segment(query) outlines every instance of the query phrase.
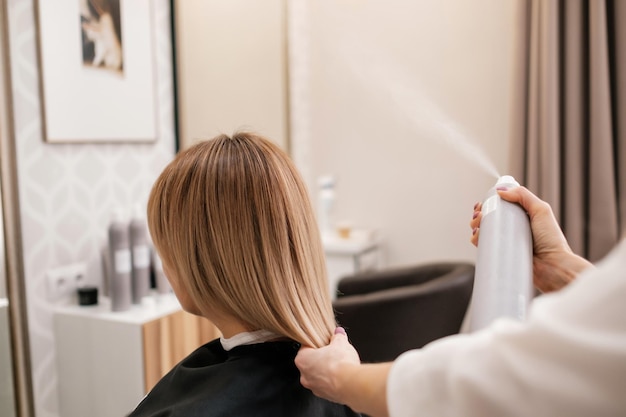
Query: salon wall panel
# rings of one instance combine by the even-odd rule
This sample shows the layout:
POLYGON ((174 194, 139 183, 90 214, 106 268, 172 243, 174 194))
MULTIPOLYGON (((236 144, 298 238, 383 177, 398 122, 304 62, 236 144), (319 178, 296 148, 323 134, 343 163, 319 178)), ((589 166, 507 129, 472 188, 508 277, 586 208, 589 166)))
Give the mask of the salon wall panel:
POLYGON ((155 45, 159 132, 158 142, 151 144, 89 144, 77 145, 45 143, 43 139, 35 13, 36 0, 8 0, 9 7, 11 62, 18 164, 19 198, 23 235, 23 244, 36 416, 41 417, 58 417, 57 382, 52 326, 52 313, 54 306, 47 300, 45 274, 48 269, 83 260, 88 266, 88 281, 98 285, 101 280, 100 249, 105 240, 106 225, 113 209, 119 207, 130 209, 136 203, 145 204, 150 187, 157 175, 174 153, 175 146, 173 116, 174 107, 172 73, 170 17, 169 1, 165 0, 152 0, 153 26, 155 45))
POLYGON ((238 129, 251 129, 272 139, 284 149, 288 149, 288 120, 286 34, 286 0, 176 0, 175 4, 176 22, 178 88, 181 148, 186 148, 200 139, 209 138, 221 133, 229 134, 238 129))

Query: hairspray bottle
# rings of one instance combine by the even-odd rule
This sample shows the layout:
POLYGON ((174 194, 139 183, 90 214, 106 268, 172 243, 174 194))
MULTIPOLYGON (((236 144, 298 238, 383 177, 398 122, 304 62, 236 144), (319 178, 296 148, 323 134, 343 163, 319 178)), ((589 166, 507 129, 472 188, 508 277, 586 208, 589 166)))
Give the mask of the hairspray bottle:
POLYGON ((470 316, 470 332, 484 328, 497 318, 508 317, 520 320, 525 319, 528 307, 533 295, 532 268, 533 256, 532 235, 528 216, 523 208, 517 204, 504 201, 495 190, 499 187, 513 188, 520 186, 512 176, 501 176, 494 187, 490 189, 482 206, 482 212, 470 316))
POLYGON ((152 256, 152 269, 154 276, 155 282, 155 286, 158 294, 166 294, 171 293, 172 289, 166 276, 163 269, 162 261, 158 253, 154 247, 153 247, 151 252, 152 256))
POLYGON ((132 286, 131 282, 132 264, 128 223, 123 220, 123 214, 118 210, 116 210, 108 229, 109 254, 111 266, 109 271, 110 275, 109 285, 112 308, 113 312, 124 311, 130 309, 132 297, 132 286))
POLYGON ((332 234, 332 212, 335 200, 335 194, 334 190, 335 184, 335 179, 331 176, 323 176, 318 179, 319 190, 318 201, 318 219, 319 225, 323 238, 332 234))
POLYGON ((141 304, 143 298, 149 295, 150 287, 151 261, 151 255, 146 222, 139 206, 135 206, 132 219, 129 224, 129 229, 130 243, 132 258, 132 300, 133 304, 141 304))

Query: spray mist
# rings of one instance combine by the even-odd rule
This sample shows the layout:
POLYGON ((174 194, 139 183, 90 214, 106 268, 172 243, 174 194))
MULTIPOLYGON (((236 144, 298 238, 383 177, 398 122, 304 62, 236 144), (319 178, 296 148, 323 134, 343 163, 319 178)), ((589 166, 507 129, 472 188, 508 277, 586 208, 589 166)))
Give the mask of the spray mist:
POLYGON ((474 286, 471 304, 470 331, 475 331, 487 326, 494 320, 501 317, 509 317, 524 320, 530 302, 533 296, 532 265, 533 248, 529 217, 521 206, 501 199, 496 190, 499 186, 511 188, 520 186, 512 176, 501 176, 495 186, 489 190, 482 206, 482 213, 476 263, 474 286))

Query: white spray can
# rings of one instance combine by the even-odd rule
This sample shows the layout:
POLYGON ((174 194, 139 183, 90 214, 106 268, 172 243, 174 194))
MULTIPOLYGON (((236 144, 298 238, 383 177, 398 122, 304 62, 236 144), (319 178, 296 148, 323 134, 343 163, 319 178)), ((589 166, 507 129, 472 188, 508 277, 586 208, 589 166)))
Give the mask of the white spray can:
POLYGON ((534 292, 532 278, 533 255, 532 236, 528 215, 520 205, 504 201, 495 190, 499 187, 511 188, 520 186, 513 177, 507 175, 499 178, 495 186, 490 189, 482 206, 482 215, 477 254, 474 285, 471 303, 470 332, 484 328, 497 318, 508 317, 520 320, 524 320, 534 292))

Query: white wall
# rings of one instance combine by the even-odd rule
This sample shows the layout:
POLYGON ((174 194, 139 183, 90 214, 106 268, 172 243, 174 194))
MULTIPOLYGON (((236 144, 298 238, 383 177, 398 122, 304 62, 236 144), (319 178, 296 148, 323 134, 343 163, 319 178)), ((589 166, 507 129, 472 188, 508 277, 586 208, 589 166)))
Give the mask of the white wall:
POLYGON ((151 1, 153 21, 155 45, 156 94, 158 107, 159 137, 154 144, 48 144, 43 140, 41 103, 39 93, 39 63, 37 57, 37 33, 34 15, 35 0, 9 0, 9 33, 18 174, 19 199, 23 244, 23 257, 26 283, 28 319, 36 415, 40 417, 58 417, 57 380, 52 323, 54 305, 48 301, 45 276, 47 270, 76 262, 86 262, 88 270, 86 280, 93 284, 101 284, 101 265, 100 250, 106 241, 106 228, 113 210, 118 207, 129 209, 136 203, 145 204, 151 186, 157 175, 174 154, 173 87, 169 2, 165 0, 151 1))
POLYGON ((317 2, 294 0, 290 10, 290 71, 292 75, 292 103, 296 111, 292 119, 292 136, 294 156, 311 186, 318 175, 333 174, 338 180, 335 219, 350 219, 356 227, 377 229, 384 239, 387 264, 395 266, 436 259, 474 259, 474 249, 469 242, 470 232, 468 225, 474 205, 495 182, 496 176, 507 172, 509 126, 513 70, 514 21, 518 0, 427 0, 351 1, 321 0, 317 2), (485 154, 486 164, 476 164, 476 154, 485 154), (453 122, 465 135, 449 129, 453 122), (482 167, 492 162, 496 170, 482 167))
POLYGON ((287 146, 288 137, 287 112, 287 79, 285 19, 285 0, 178 0, 176 4, 178 77, 181 143, 185 146, 198 139, 207 139, 221 133, 231 134, 236 129, 247 128, 267 136, 283 147, 287 146))

